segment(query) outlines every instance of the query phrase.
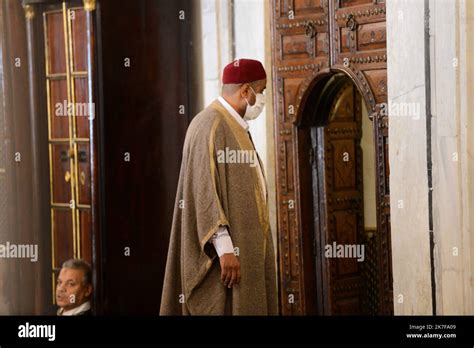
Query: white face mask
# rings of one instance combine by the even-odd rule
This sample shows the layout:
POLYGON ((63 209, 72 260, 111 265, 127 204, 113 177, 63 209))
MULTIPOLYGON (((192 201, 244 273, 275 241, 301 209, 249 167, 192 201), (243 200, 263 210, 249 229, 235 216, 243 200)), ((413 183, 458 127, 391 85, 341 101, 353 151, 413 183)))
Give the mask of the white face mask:
POLYGON ((255 104, 251 106, 249 103, 247 99, 246 98, 247 106, 246 111, 244 116, 244 120, 253 120, 257 118, 261 113, 265 105, 265 95, 261 93, 256 94, 252 87, 250 87, 252 91, 255 95, 256 96, 256 100, 255 104))

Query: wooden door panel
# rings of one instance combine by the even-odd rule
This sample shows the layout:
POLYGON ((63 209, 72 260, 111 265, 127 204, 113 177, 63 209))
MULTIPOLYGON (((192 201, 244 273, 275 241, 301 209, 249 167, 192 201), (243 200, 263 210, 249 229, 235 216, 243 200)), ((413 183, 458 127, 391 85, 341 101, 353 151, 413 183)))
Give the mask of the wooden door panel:
POLYGON ((363 220, 362 163, 358 160, 361 156, 360 142, 361 138, 361 120, 360 109, 355 107, 356 103, 360 103, 356 90, 351 82, 347 82, 336 95, 329 113, 331 118, 325 129, 324 142, 327 153, 324 168, 326 180, 326 195, 320 198, 329 201, 326 213, 331 224, 329 224, 327 242, 329 246, 338 248, 347 251, 355 252, 351 255, 343 254, 336 254, 336 258, 327 259, 330 277, 329 297, 331 300, 329 304, 330 313, 347 314, 363 314, 361 301, 363 293, 361 268, 356 256, 357 247, 363 243, 363 220))
MULTIPOLYGON (((334 212, 334 229, 335 235, 333 240, 328 242, 331 244, 335 242, 339 245, 343 246, 348 245, 353 245, 359 243, 358 232, 358 218, 357 213, 353 213, 346 211, 338 211, 334 212)), ((334 275, 336 279, 334 281, 340 280, 340 278, 358 276, 360 269, 357 260, 354 258, 337 258, 330 262, 335 263, 335 271, 334 275)))
POLYGON ((358 52, 364 51, 385 49, 386 45, 386 29, 385 22, 377 22, 373 23, 362 24, 358 27, 357 36, 357 44, 356 48, 358 52))
POLYGON ((367 61, 368 56, 362 54, 368 53, 372 59, 377 59, 377 63, 387 59, 385 57, 386 40, 385 9, 384 4, 370 1, 361 1, 341 2, 338 0, 332 0, 334 3, 334 17, 332 18, 334 30, 333 42, 335 43, 332 57, 333 64, 338 64, 348 66, 370 63, 372 61, 367 61))
POLYGON ((77 161, 78 165, 77 176, 77 180, 76 182, 78 187, 77 194, 77 201, 79 205, 91 205, 91 183, 90 160, 90 148, 88 143, 78 143, 77 146, 77 151, 78 157, 77 161))
POLYGON ((362 5, 368 5, 373 4, 374 0, 337 0, 335 1, 339 1, 339 7, 341 8, 346 7, 350 7, 362 5))
POLYGON ((335 168, 331 174, 331 176, 333 183, 333 189, 337 191, 342 190, 347 190, 356 189, 356 176, 357 174, 355 170, 355 147, 354 140, 350 139, 343 140, 333 140, 329 146, 332 150, 333 155, 332 168, 335 168))
POLYGON ((69 144, 51 144, 51 153, 52 187, 52 199, 53 203, 65 204, 69 205, 72 198, 71 187, 72 174, 69 153, 69 144))
MULTIPOLYGON (((337 100, 332 112, 330 116, 330 121, 332 125, 328 130, 331 134, 332 137, 337 136, 336 132, 331 132, 337 122, 337 126, 343 128, 347 128, 352 126, 351 122, 355 121, 356 114, 354 112, 355 104, 354 106, 353 90, 350 88, 348 88, 343 90, 337 100)), ((357 128, 355 126, 355 131, 357 128)))
POLYGON ((326 0, 294 0, 294 5, 293 5, 296 17, 297 16, 301 16, 315 14, 320 13, 324 13, 324 7, 323 5, 326 0))
POLYGON ((334 228, 332 238, 328 241, 331 243, 335 241, 339 244, 357 244, 360 240, 358 230, 358 222, 359 214, 357 205, 351 204, 351 206, 346 209, 342 210, 334 210, 333 212, 334 228))
POLYGON ((299 64, 309 63, 310 60, 312 64, 317 63, 322 63, 327 59, 329 51, 328 44, 327 26, 323 25, 314 25, 312 21, 309 27, 307 23, 288 29, 289 25, 281 24, 282 29, 279 33, 279 60, 284 63, 299 64))
POLYGON ((339 52, 342 53, 349 53, 351 52, 352 44, 351 35, 353 36, 352 32, 347 28, 345 27, 341 27, 338 32, 339 38, 338 43, 339 41, 339 52))
POLYGON ((90 115, 88 93, 87 77, 74 77, 74 97, 76 108, 76 115, 75 119, 76 135, 77 138, 85 139, 89 139, 90 135, 90 115))
POLYGON ((367 70, 364 74, 371 88, 378 91, 375 95, 375 103, 381 103, 386 102, 387 98, 387 78, 385 69, 379 69, 375 70, 367 70))
POLYGON ((292 121, 297 114, 293 111, 296 109, 298 94, 301 84, 305 79, 301 77, 293 77, 291 78, 283 78, 281 85, 282 89, 285 91, 284 108, 290 112, 282 114, 282 122, 292 121))
POLYGON ((54 80, 49 81, 50 101, 50 105, 49 105, 51 112, 50 119, 51 135, 51 139, 57 140, 60 139, 64 139, 69 140, 69 119, 67 113, 68 108, 67 85, 65 77, 64 79, 54 80))
POLYGON ((281 53, 282 51, 281 60, 283 61, 287 60, 310 59, 314 59, 316 56, 316 40, 308 38, 304 31, 304 27, 300 30, 294 30, 290 31, 282 32, 281 39, 281 53))
POLYGON ((335 311, 334 309, 334 314, 339 315, 344 314, 355 315, 359 313, 360 311, 360 299, 356 296, 352 296, 354 297, 345 297, 344 299, 338 300, 336 302, 335 311))
POLYGON ((80 233, 80 257, 90 263, 92 263, 92 232, 90 227, 92 222, 91 216, 90 209, 78 209, 78 225, 80 233))
POLYGON ((279 0, 279 10, 277 14, 278 18, 287 18, 292 14, 295 18, 302 17, 312 16, 316 14, 324 14, 325 10, 325 5, 327 2, 327 0, 279 0))
POLYGON ((323 32, 318 32, 316 35, 316 48, 315 46, 316 53, 316 57, 319 58, 323 58, 322 62, 323 60, 324 62, 326 58, 327 59, 329 52, 328 41, 329 43, 328 34, 326 31, 321 31, 323 32))
POLYGON ((72 232, 73 228, 72 220, 72 211, 67 208, 59 208, 57 209, 53 208, 52 211, 53 238, 52 242, 53 250, 53 269, 60 268, 62 263, 70 258, 74 251, 74 245, 75 243, 72 232))
POLYGON ((288 0, 277 1, 276 8, 280 10, 274 15, 276 20, 274 24, 275 32, 275 58, 277 67, 281 67, 281 71, 297 71, 302 72, 305 70, 313 69, 317 66, 327 66, 329 54, 328 21, 328 0, 288 0))
POLYGON ((71 15, 70 16, 71 36, 72 40, 71 44, 72 50, 72 57, 73 61, 72 66, 72 72, 83 72, 87 71, 87 51, 86 47, 87 39, 87 34, 84 28, 86 28, 86 18, 85 11, 81 8, 72 8, 70 11, 71 15))
POLYGON ((65 38, 64 33, 64 21, 61 9, 56 11, 50 12, 45 14, 45 19, 44 23, 45 29, 46 50, 47 58, 47 73, 52 74, 65 74, 66 72, 65 38))
MULTIPOLYGON (((359 277, 360 269, 356 258, 339 258, 334 261, 336 265, 336 275, 338 278, 341 277, 353 276, 354 274, 357 278, 353 281, 359 281, 359 277)), ((352 228, 349 226, 345 226, 346 229, 352 228)), ((342 230, 346 233, 349 231, 345 230, 342 230)), ((355 230, 354 233, 358 233, 355 230)), ((341 227, 344 228, 344 226, 341 227)))
POLYGON ((293 172, 291 169, 293 165, 293 157, 292 155, 293 151, 291 145, 288 140, 280 144, 279 154, 281 174, 281 188, 285 194, 292 191, 294 183, 293 172))

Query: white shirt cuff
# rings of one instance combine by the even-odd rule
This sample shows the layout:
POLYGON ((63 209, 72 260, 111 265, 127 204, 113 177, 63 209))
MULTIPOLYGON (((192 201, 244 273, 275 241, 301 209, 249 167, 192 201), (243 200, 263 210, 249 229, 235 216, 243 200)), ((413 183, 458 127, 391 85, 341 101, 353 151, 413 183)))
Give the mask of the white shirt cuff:
POLYGON ((211 237, 211 241, 215 248, 217 253, 218 257, 220 257, 224 254, 230 253, 234 253, 234 247, 226 226, 220 226, 217 232, 211 237))

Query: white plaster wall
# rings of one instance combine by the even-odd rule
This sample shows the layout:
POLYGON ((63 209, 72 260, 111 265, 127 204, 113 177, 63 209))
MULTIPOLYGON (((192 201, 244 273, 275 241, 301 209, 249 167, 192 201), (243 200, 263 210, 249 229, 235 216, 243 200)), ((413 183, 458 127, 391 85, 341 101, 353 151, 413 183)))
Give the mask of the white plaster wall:
POLYGON ((473 60, 472 42, 474 38, 473 25, 473 8, 472 1, 430 1, 430 18, 432 54, 432 102, 433 124, 432 140, 433 152, 433 210, 435 243, 436 297, 438 314, 452 315, 473 314, 472 260, 473 256, 472 233, 472 217, 474 192, 472 183, 473 161, 472 113, 474 109, 472 94, 472 83, 474 76, 471 65, 473 60))
POLYGON ((215 99, 219 88, 219 78, 220 72, 219 70, 217 50, 218 45, 217 38, 217 28, 215 0, 201 0, 202 28, 202 36, 203 74, 204 105, 206 106, 215 99))
MULTIPOLYGON (((473 120, 474 108, 474 70, 472 66, 474 59, 474 1, 430 0, 430 52, 432 128, 431 135, 433 170, 433 208, 434 260, 436 295, 436 314, 441 315, 474 314, 474 183, 474 134, 473 120)), ((419 101, 421 113, 419 121, 400 116, 390 116, 389 135, 391 178, 391 216, 395 314, 432 314, 427 205, 426 141, 424 43, 424 2, 420 0, 394 0, 387 3, 388 77, 389 100, 393 102, 419 101), (399 303, 399 295, 403 295, 403 302, 399 303), (402 209, 398 203, 404 202, 402 209)))
POLYGON ((463 226, 462 231, 463 261, 464 271, 463 279, 464 309, 465 314, 474 315, 474 121, 473 117, 474 113, 474 73, 474 67, 472 63, 474 60, 474 2, 469 0, 461 0, 460 13, 461 26, 460 35, 460 90, 462 93, 460 109, 461 113, 461 136, 463 140, 461 143, 461 153, 463 184, 462 192, 463 196, 462 203, 462 222, 463 226))
POLYGON ((394 287, 394 312, 398 315, 421 314, 432 315, 431 292, 428 211, 426 144, 424 40, 424 0, 391 0, 386 3, 387 12, 388 90, 388 100, 393 103, 419 103, 420 114, 418 119, 404 115, 394 117, 390 116, 389 131, 391 230, 392 256, 394 287))
POLYGON ((232 53, 232 44, 231 40, 232 22, 229 0, 201 0, 201 13, 202 17, 201 21, 202 39, 203 84, 202 86, 204 93, 204 106, 209 105, 220 94, 221 84, 221 74, 224 67, 233 60, 232 53))

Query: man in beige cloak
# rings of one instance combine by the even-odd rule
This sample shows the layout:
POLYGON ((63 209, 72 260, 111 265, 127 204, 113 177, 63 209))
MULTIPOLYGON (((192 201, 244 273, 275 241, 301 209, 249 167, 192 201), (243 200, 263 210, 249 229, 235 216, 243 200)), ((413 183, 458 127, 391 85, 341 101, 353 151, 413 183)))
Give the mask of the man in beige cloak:
POLYGON ((265 70, 260 62, 248 59, 239 59, 226 66, 223 73, 222 95, 193 119, 187 131, 176 198, 160 311, 161 315, 278 315, 274 248, 269 223, 266 186, 262 164, 257 154, 248 130, 247 120, 256 118, 262 110, 265 100, 263 93, 267 82, 265 70))

